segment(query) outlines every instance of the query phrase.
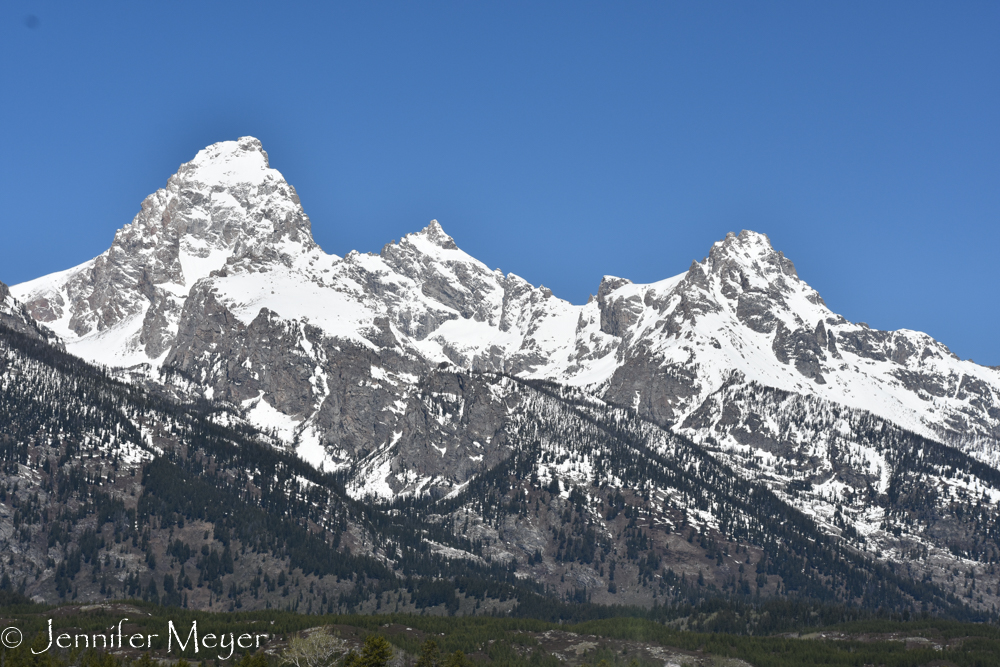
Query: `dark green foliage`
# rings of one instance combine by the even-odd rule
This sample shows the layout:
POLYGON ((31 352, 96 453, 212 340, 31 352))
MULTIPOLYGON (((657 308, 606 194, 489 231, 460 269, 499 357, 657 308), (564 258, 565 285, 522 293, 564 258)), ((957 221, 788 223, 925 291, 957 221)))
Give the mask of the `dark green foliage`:
MULTIPOLYGON (((636 657, 611 648, 623 641, 648 643, 688 652, 710 659, 738 658, 757 667, 806 667, 814 665, 915 667, 932 664, 965 667, 989 667, 1000 665, 1000 630, 996 626, 968 624, 930 619, 905 622, 877 616, 823 628, 823 633, 847 633, 838 641, 780 636, 730 634, 723 632, 685 632, 652 620, 629 617, 617 617, 571 625, 554 624, 528 619, 478 617, 455 618, 400 615, 376 616, 303 616, 282 611, 215 614, 163 608, 140 602, 143 613, 135 625, 135 632, 159 632, 169 618, 182 628, 197 620, 201 631, 215 633, 240 632, 252 624, 264 625, 272 634, 284 636, 323 624, 358 628, 365 637, 364 649, 349 660, 359 667, 384 667, 392 651, 389 642, 412 658, 419 667, 470 667, 475 664, 503 667, 557 667, 560 662, 539 643, 543 633, 552 630, 595 636, 599 647, 583 657, 582 663, 590 667, 634 667, 636 657), (943 649, 907 648, 902 642, 884 639, 889 633, 903 637, 929 637, 943 649), (384 633, 386 625, 412 628, 435 639, 428 641, 406 632, 384 633)), ((29 644, 44 649, 44 628, 52 610, 43 609, 19 614, 19 624, 27 638, 37 638, 18 649, 0 651, 4 667, 151 667, 156 663, 145 653, 132 662, 98 651, 44 653, 39 656, 30 655, 29 644)), ((75 628, 82 632, 101 632, 118 620, 108 611, 58 615, 57 627, 75 628)), ((247 652, 226 663, 242 667, 268 667, 266 654, 247 652)), ((172 659, 200 660, 190 649, 181 656, 172 655, 172 659)), ((838 614, 834 609, 820 610, 817 621, 838 614)), ((640 667, 651 667, 639 659, 640 667)), ((780 613, 779 607, 766 611, 780 613)))
POLYGON ((416 667, 438 667, 438 662, 440 655, 440 651, 438 645, 434 640, 428 639, 421 647, 419 657, 416 663, 416 667))
POLYGON ((424 608, 444 604, 452 613, 458 609, 459 602, 455 594, 456 586, 451 580, 421 580, 413 588, 412 599, 418 608, 424 608))

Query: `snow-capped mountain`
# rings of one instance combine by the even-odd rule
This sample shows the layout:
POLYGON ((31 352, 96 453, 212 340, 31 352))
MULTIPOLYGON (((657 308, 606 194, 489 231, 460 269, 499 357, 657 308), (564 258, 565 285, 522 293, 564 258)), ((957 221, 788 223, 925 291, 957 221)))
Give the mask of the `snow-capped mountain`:
POLYGON ((681 278, 645 286, 611 283, 601 315, 605 330, 622 329, 621 361, 610 379, 606 395, 620 403, 632 400, 639 411, 657 420, 680 421, 736 372, 754 382, 867 410, 916 432, 936 438, 976 435, 1000 440, 1000 371, 961 360, 926 334, 905 330, 890 332, 873 330, 863 323, 854 324, 829 310, 818 293, 799 278, 792 263, 773 248, 765 235, 745 231, 716 243, 705 260, 694 263, 681 278))
MULTIPOLYGON (((294 452, 314 468, 280 491, 337 546, 343 538, 392 569, 426 547, 434 557, 478 564, 528 562, 533 579, 562 592, 597 590, 601 601, 648 603, 660 593, 683 597, 702 570, 694 556, 713 558, 707 579, 731 594, 752 595, 742 565, 755 564, 758 593, 808 589, 821 598, 896 606, 927 598, 940 608, 956 604, 955 568, 967 572, 966 603, 985 609, 1000 601, 1000 576, 988 566, 1000 556, 1000 371, 958 359, 943 344, 915 331, 880 332, 834 314, 763 233, 729 234, 685 272, 647 286, 605 276, 588 304, 574 305, 514 275, 492 269, 462 251, 436 221, 373 254, 327 255, 312 239, 310 219, 257 140, 246 137, 207 147, 144 201, 137 217, 117 233, 109 251, 77 267, 12 287, 0 286, 0 328, 65 345, 66 351, 144 385, 160 400, 202 398, 224 408, 221 422, 238 430, 225 437, 294 452), (389 501, 405 509, 350 519, 322 509, 343 492, 357 499, 389 501), (911 559, 916 569, 897 581, 873 562, 896 566, 911 559), (243 419, 269 433, 245 435, 243 419), (433 525, 436 537, 429 547, 419 535, 433 525), (774 558, 778 549, 797 554, 789 561, 774 558), (983 598, 975 579, 990 581, 983 598), (661 557, 678 569, 661 572, 661 557)), ((189 462, 192 488, 201 474, 224 475, 240 498, 256 498, 263 478, 238 466, 204 473, 201 462, 228 450, 191 449, 185 439, 217 418, 198 412, 194 431, 164 416, 155 442, 138 394, 124 428, 150 462, 166 451, 189 462)), ((43 369, 51 357, 14 336, 1 388, 10 415, 24 410, 19 375, 39 375, 39 395, 83 385, 43 369)), ((35 462, 73 447, 52 437, 66 426, 49 426, 18 457, 35 462)), ((80 437, 95 451, 109 434, 99 429, 80 437)), ((86 413, 93 393, 67 394, 86 413)), ((75 369, 84 376, 123 387, 96 371, 75 369)))
POLYGON ((679 275, 646 286, 607 276, 589 303, 575 306, 513 275, 492 269, 461 251, 436 221, 373 254, 329 255, 317 247, 294 189, 272 168, 259 140, 246 137, 206 148, 146 200, 134 221, 119 231, 109 251, 75 268, 13 287, 34 318, 52 328, 75 355, 111 367, 130 368, 167 385, 245 406, 257 425, 277 429, 316 465, 339 466, 392 443, 418 378, 440 364, 576 385, 663 425, 682 422, 737 371, 745 380, 866 410, 917 433, 943 441, 1000 439, 1000 371, 963 361, 927 335, 912 331, 880 332, 834 314, 763 234, 745 231, 714 244, 708 256, 679 275))
POLYGON ((276 170, 269 169, 267 156, 257 139, 244 138, 236 142, 225 142, 206 148, 168 180, 167 186, 146 198, 134 220, 117 232, 110 248, 100 256, 68 270, 25 283, 14 290, 17 295, 29 295, 28 311, 68 341, 77 356, 115 368, 142 364, 159 366, 173 343, 181 310, 194 284, 230 261, 287 263, 289 254, 313 247, 308 220, 293 189, 276 170))
MULTIPOLYGON (((478 458, 489 468, 443 498, 415 497, 389 507, 349 500, 337 477, 316 470, 211 402, 179 403, 120 380, 36 338, 0 325, 0 409, 6 430, 0 444, 0 544, 4 585, 46 603, 137 598, 200 609, 293 607, 308 612, 372 612, 392 604, 404 612, 444 606, 449 613, 573 614, 557 601, 652 605, 686 616, 697 601, 729 599, 751 604, 781 595, 869 608, 915 609, 966 616, 994 605, 996 528, 976 529, 983 519, 995 527, 996 511, 966 497, 948 499, 960 519, 929 523, 926 493, 894 497, 894 483, 875 499, 897 512, 917 498, 921 511, 898 542, 919 555, 943 545, 965 555, 921 555, 902 575, 861 551, 883 546, 877 529, 850 532, 853 507, 838 509, 827 527, 820 512, 799 512, 765 483, 742 475, 688 439, 570 387, 488 373, 431 371, 417 390, 432 441, 409 438, 402 454, 418 473, 446 469, 465 433, 476 438, 463 458, 468 467, 478 458), (959 564, 967 575, 961 600, 952 581, 959 564)), ((898 430, 874 444, 889 460, 916 453, 915 483, 940 466, 973 474, 951 485, 1000 494, 997 472, 968 464, 957 451, 898 430)))

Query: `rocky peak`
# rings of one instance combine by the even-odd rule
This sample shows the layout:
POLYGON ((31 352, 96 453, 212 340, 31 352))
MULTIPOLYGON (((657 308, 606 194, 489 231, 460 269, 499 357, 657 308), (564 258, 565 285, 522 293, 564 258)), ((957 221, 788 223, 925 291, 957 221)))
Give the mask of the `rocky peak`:
POLYGON ((294 189, 277 170, 270 168, 267 154, 258 139, 251 137, 242 137, 236 141, 219 142, 199 151, 193 160, 183 165, 169 181, 166 189, 150 196, 144 204, 144 213, 148 205, 151 214, 145 220, 174 232, 179 237, 187 236, 221 247, 234 247, 242 242, 273 243, 286 239, 312 247, 311 223, 301 207, 300 201, 294 189), (168 201, 163 205, 164 194, 168 201))
POLYGON ((754 274, 762 278, 771 279, 781 276, 798 279, 794 264, 784 256, 782 252, 774 249, 767 235, 749 230, 742 230, 739 235, 729 232, 725 239, 714 244, 709 254, 706 267, 709 272, 719 274, 738 268, 749 274, 754 274))
POLYGON ((146 198, 133 221, 118 231, 110 248, 100 256, 52 279, 40 279, 17 287, 26 305, 35 318, 50 323, 67 341, 120 327, 131 351, 119 362, 129 366, 162 357, 172 343, 183 304, 194 283, 227 266, 263 270, 267 264, 289 264, 305 250, 315 248, 310 223, 295 192, 278 171, 271 168, 260 141, 250 136, 218 143, 201 150, 168 179, 166 186, 146 198))
POLYGON ((379 255, 392 265, 416 262, 422 265, 438 262, 452 263, 457 261, 465 263, 470 262, 479 265, 481 263, 460 250, 453 239, 443 229, 437 220, 431 220, 429 224, 420 231, 408 234, 401 239, 399 243, 393 242, 385 245, 379 255), (442 250, 447 251, 458 251, 453 253, 441 253, 442 250))
POLYGON ((416 282, 423 296, 455 312, 461 317, 497 323, 503 290, 503 276, 491 270, 481 262, 461 250, 436 220, 432 220, 422 231, 406 235, 399 243, 391 243, 382 248, 380 256, 390 269, 416 282))
POLYGON ((431 221, 422 231, 406 236, 410 239, 416 238, 423 239, 440 248, 451 250, 457 250, 458 248, 453 239, 443 229, 439 222, 436 219, 431 221))
POLYGON ((191 161, 182 165, 168 181, 167 186, 146 198, 137 217, 117 233, 111 249, 95 261, 141 265, 149 284, 171 283, 189 287, 234 255, 238 258, 264 246, 272 246, 288 241, 311 248, 315 246, 311 233, 311 224, 301 207, 297 194, 277 170, 271 168, 260 141, 252 137, 242 137, 236 141, 219 142, 199 151, 191 161))
POLYGON ((598 289, 597 298, 599 302, 603 303, 612 292, 625 285, 632 284, 629 279, 606 275, 603 276, 598 289))
POLYGON ((728 308, 734 308, 739 320, 751 329, 760 333, 771 333, 778 319, 784 319, 791 330, 796 330, 806 325, 813 329, 815 322, 833 316, 817 292, 799 278, 792 262, 780 251, 775 250, 766 235, 743 229, 738 236, 731 232, 721 241, 715 243, 706 259, 691 266, 687 282, 699 289, 700 298, 707 306, 729 304, 728 308))
POLYGON ((641 302, 635 294, 628 297, 609 298, 615 291, 624 286, 633 284, 628 279, 605 275, 602 279, 598 289, 597 298, 600 314, 600 330, 604 333, 620 338, 636 320, 641 309, 641 302))
POLYGON ((213 144, 199 151, 191 161, 181 166, 176 176, 186 181, 204 183, 210 185, 227 185, 245 183, 260 184, 272 175, 267 154, 259 140, 253 137, 245 136, 233 141, 224 141, 213 144))
POLYGON ((604 401, 630 406, 662 424, 679 419, 715 391, 733 369, 762 384, 857 406, 862 395, 867 408, 916 429, 954 417, 986 423, 978 432, 996 428, 995 372, 956 366, 944 352, 910 334, 877 332, 852 325, 830 311, 765 235, 749 231, 727 235, 685 273, 646 285, 606 276, 592 305, 574 306, 512 274, 503 275, 462 251, 436 220, 373 255, 354 252, 341 259, 317 249, 295 191, 270 164, 258 140, 246 137, 204 148, 145 203, 133 222, 120 231, 109 251, 81 266, 13 288, 36 319, 49 323, 73 352, 112 367, 135 367, 155 380, 155 369, 172 368, 193 379, 190 391, 242 403, 263 397, 258 418, 269 424, 267 406, 315 432, 316 442, 348 444, 351 451, 371 451, 391 440, 393 431, 386 411, 400 410, 421 373, 446 361, 465 369, 492 370, 602 389, 604 401), (930 397, 966 402, 944 415, 930 397))

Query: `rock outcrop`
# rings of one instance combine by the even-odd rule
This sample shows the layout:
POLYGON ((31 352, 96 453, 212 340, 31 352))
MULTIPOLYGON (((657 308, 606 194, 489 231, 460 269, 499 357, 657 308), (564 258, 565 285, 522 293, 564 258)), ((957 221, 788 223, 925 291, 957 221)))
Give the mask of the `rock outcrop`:
MULTIPOLYGON (((413 442, 435 437, 459 441, 449 451, 471 452, 478 436, 414 431, 422 381, 438 368, 501 373, 583 387, 591 394, 668 427, 685 421, 736 372, 750 382, 871 412, 920 435, 947 442, 1000 441, 1000 372, 958 359, 943 345, 916 331, 879 332, 834 314, 765 235, 747 231, 727 236, 684 273, 648 286, 606 276, 589 304, 573 305, 515 275, 491 269, 464 252, 436 221, 373 254, 352 252, 343 257, 324 253, 312 239, 310 223, 293 189, 270 164, 258 140, 248 137, 207 147, 144 202, 134 221, 119 231, 109 251, 78 267, 14 287, 34 319, 53 328, 72 352, 91 361, 122 369, 178 394, 226 401, 244 409, 254 423, 276 431, 316 466, 387 472, 382 482, 395 493, 433 487, 447 492, 493 458, 416 462, 413 442)), ((355 488, 370 488, 367 476, 355 488)))
POLYGON ((0 326, 56 346, 62 348, 62 341, 48 329, 34 320, 26 308, 16 299, 11 295, 9 287, 0 281, 0 326))

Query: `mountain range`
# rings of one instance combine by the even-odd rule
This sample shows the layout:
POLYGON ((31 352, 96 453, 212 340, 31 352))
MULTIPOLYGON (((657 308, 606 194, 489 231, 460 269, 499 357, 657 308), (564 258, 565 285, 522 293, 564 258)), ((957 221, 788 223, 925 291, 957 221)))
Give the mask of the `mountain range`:
POLYGON ((332 609, 433 608, 462 613, 540 609, 550 602, 669 606, 795 598, 817 603, 967 615, 994 615, 1000 592, 1000 370, 961 360, 925 333, 875 330, 833 313, 763 233, 728 234, 683 273, 649 285, 606 275, 587 304, 573 305, 511 273, 493 270, 461 250, 436 221, 375 253, 327 254, 315 243, 300 200, 253 137, 204 148, 150 197, 103 255, 65 271, 0 290, 2 408, 15 428, 6 436, 0 535, 14 554, 4 566, 9 582, 40 600, 163 595, 175 603, 332 609), (81 582, 81 557, 93 572, 81 582))

